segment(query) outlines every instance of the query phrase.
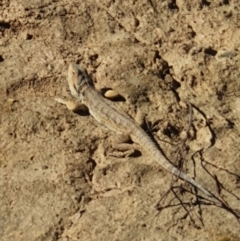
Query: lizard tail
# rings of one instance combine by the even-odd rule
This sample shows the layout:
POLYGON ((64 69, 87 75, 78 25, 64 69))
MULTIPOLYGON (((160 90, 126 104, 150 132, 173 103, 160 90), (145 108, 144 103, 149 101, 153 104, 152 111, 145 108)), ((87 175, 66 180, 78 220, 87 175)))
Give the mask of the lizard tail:
POLYGON ((200 184, 194 180, 194 179, 190 177, 185 173, 181 171, 172 165, 172 169, 173 171, 172 173, 176 175, 177 176, 178 176, 184 180, 185 180, 200 190, 208 196, 211 197, 213 197, 213 195, 200 184))
POLYGON ((171 163, 160 153, 158 153, 157 158, 158 156, 157 160, 165 169, 178 177, 179 177, 184 180, 188 182, 200 190, 208 196, 211 197, 213 197, 213 195, 206 189, 200 184, 192 178, 185 173, 181 171, 177 168, 171 163))
POLYGON ((157 159, 158 163, 160 163, 165 169, 178 177, 179 177, 184 180, 188 182, 200 190, 208 196, 211 197, 213 197, 213 195, 200 184, 192 178, 185 173, 181 171, 177 168, 171 163, 167 160, 165 156, 164 156, 158 151, 157 159))
POLYGON ((181 171, 177 168, 170 162, 168 160, 161 152, 154 142, 151 140, 149 136, 144 133, 143 133, 139 135, 143 135, 138 139, 145 139, 145 145, 144 147, 147 152, 164 168, 171 173, 184 180, 188 182, 200 190, 208 196, 213 198, 213 194, 212 194, 200 184, 197 182, 192 178, 185 173, 181 171))

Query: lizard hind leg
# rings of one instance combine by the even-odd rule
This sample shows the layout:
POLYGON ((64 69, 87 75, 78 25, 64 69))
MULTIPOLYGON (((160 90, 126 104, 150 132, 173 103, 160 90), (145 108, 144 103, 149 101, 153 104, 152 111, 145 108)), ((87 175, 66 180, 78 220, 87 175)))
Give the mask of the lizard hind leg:
POLYGON ((128 142, 132 141, 129 135, 122 134, 122 135, 116 137, 113 143, 112 144, 113 149, 117 150, 113 152, 108 154, 108 156, 120 157, 124 157, 128 158, 133 155, 135 154, 135 145, 134 145, 128 142))

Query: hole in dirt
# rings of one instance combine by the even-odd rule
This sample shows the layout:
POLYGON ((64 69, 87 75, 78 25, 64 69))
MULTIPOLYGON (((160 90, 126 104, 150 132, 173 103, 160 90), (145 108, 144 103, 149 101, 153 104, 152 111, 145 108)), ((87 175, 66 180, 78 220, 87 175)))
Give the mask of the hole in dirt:
POLYGON ((0 62, 3 62, 4 60, 3 56, 1 54, 0 56, 0 62))
POLYGON ((172 135, 178 136, 179 134, 179 130, 173 126, 169 124, 170 125, 166 126, 168 127, 163 130, 163 134, 167 135, 168 137, 172 137, 172 135))
POLYGON ((226 119, 226 120, 228 124, 228 128, 233 129, 235 125, 234 122, 233 122, 228 119, 226 119))
POLYGON ((173 78, 172 84, 172 88, 177 89, 181 87, 181 84, 174 79, 173 78))
POLYGON ((210 6, 210 2, 209 2, 206 0, 202 0, 202 5, 209 6, 210 6))
POLYGON ((26 40, 31 40, 33 37, 33 35, 28 33, 27 35, 26 33, 26 40))
POLYGON ((229 0, 223 0, 222 3, 224 5, 228 5, 229 4, 229 0))
POLYGON ((0 22, 0 27, 2 27, 8 29, 10 28, 10 23, 9 22, 1 21, 0 22))
POLYGON ((176 3, 176 0, 172 0, 168 5, 169 9, 175 10, 173 9, 178 9, 178 7, 176 3))

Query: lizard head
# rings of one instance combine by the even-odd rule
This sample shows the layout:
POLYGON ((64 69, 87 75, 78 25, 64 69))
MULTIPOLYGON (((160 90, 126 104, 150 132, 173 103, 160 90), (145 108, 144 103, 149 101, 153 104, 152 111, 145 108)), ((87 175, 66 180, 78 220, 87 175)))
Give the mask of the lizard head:
POLYGON ((68 73, 68 82, 71 93, 74 97, 80 97, 81 94, 86 88, 87 87, 91 85, 91 79, 87 72, 84 68, 79 67, 77 64, 73 63, 72 62, 69 66, 68 73))

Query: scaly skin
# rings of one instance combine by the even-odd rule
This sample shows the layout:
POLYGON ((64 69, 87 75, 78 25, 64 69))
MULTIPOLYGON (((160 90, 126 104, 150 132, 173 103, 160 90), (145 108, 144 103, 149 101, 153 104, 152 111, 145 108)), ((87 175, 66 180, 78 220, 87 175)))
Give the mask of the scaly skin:
MULTIPOLYGON (((130 135, 133 141, 137 143, 154 159, 163 167, 168 171, 173 174, 179 177, 188 182, 200 190, 208 196, 213 198, 213 195, 201 185, 193 179, 183 172, 171 164, 161 152, 157 146, 139 125, 128 115, 119 108, 112 102, 102 96, 91 84, 91 79, 88 74, 86 70, 73 63, 69 65, 68 74, 68 82, 71 93, 73 96, 81 100, 82 103, 87 106, 91 115, 99 122, 103 124, 110 129, 119 134, 130 135)), ((61 99, 56 100, 63 103, 61 99)))

